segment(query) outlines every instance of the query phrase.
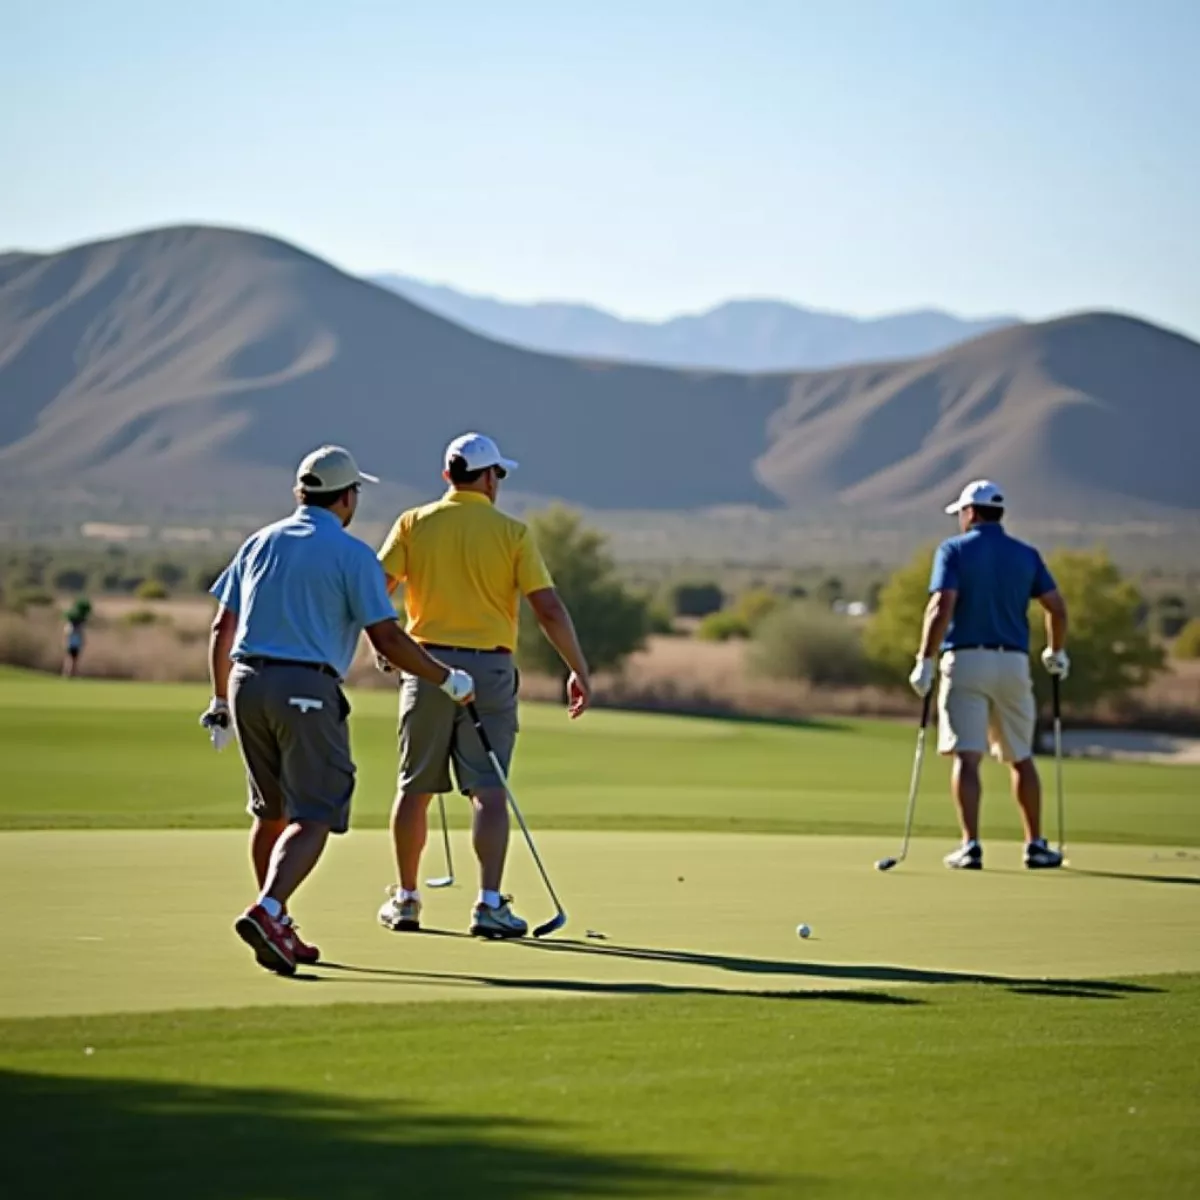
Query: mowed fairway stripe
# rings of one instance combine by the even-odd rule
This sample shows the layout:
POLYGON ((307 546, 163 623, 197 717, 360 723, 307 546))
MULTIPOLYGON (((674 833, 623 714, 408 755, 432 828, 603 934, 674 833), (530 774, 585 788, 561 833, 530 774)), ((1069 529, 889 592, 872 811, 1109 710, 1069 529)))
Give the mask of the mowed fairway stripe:
MULTIPOLYGON (((572 723, 558 707, 530 704, 522 708, 522 736, 513 779, 524 813, 534 828, 879 835, 888 852, 899 831, 913 754, 912 726, 866 721, 836 721, 797 726, 598 711, 572 723)), ((67 681, 0 669, 1 828, 244 828, 245 782, 237 753, 214 754, 196 721, 209 693, 196 686, 67 681)), ((1067 768, 1068 825, 1073 841, 1200 845, 1200 767, 1071 761, 1067 768)), ((389 692, 355 692, 351 725, 358 776, 353 820, 356 829, 385 828, 395 789, 396 697, 389 692)), ((930 759, 915 824, 918 835, 957 837, 945 763, 930 759)), ((1017 837, 1017 816, 1002 769, 986 765, 985 837, 1017 837)), ((465 827, 469 809, 456 797, 446 807, 453 824, 465 827)))
MULTIPOLYGON (((1200 867, 1193 855, 1147 847, 1075 846, 1068 873, 1023 872, 1018 844, 991 842, 984 873, 954 876, 940 867, 941 842, 917 842, 911 861, 887 876, 870 869, 883 847, 874 839, 716 834, 546 832, 538 841, 572 918, 566 932, 544 943, 497 945, 463 937, 474 892, 468 883, 426 896, 430 934, 389 934, 374 919, 391 871, 387 836, 361 831, 336 841, 295 907, 304 932, 333 961, 289 982, 261 972, 231 930, 232 920, 252 895, 244 834, 227 831, 41 831, 0 834, 0 955, 0 1017, 280 1004, 495 998, 508 994, 575 996, 749 992, 946 983, 970 976, 1101 980, 1120 975, 1200 971, 1200 867), (814 929, 806 942, 794 934, 799 921, 814 929)), ((514 842, 510 879, 521 912, 537 923, 551 911, 522 846, 514 842)), ((455 856, 465 878, 471 858, 465 835, 456 835, 455 856)), ((431 874, 443 869, 434 846, 425 863, 431 874)))

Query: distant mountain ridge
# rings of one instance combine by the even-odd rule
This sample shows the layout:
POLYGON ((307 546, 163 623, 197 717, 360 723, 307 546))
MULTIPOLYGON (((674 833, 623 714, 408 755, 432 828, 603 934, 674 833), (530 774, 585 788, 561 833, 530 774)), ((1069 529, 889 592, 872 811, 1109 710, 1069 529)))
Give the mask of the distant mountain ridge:
POLYGON ((1131 317, 1096 312, 997 330, 930 356, 813 371, 751 375, 640 366, 549 356, 483 338, 281 241, 236 230, 186 227, 150 231, 48 254, 0 255, 0 496, 4 503, 66 503, 86 521, 105 497, 124 496, 145 512, 279 510, 300 456, 321 441, 343 442, 388 482, 369 501, 382 512, 440 490, 440 452, 449 438, 471 427, 491 431, 523 466, 509 485, 532 501, 555 497, 591 510, 682 511, 741 505, 791 510, 798 519, 870 525, 933 516, 966 479, 988 474, 1002 481, 1021 519, 1095 521, 1195 519, 1200 512, 1200 344, 1131 317))
POLYGON ((874 318, 857 318, 774 300, 734 299, 704 312, 653 322, 625 319, 592 305, 559 302, 517 303, 479 295, 393 273, 371 275, 371 281, 473 331, 521 347, 561 355, 682 368, 754 372, 811 369, 869 361, 917 357, 939 351, 983 333, 1017 323, 1015 318, 1001 317, 967 320, 936 310, 921 310, 874 318))

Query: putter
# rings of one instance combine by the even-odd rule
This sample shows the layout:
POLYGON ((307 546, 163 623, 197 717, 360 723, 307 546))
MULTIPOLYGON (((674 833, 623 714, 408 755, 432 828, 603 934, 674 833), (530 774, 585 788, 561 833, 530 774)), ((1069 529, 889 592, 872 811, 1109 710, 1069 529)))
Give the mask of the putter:
POLYGON ((902 847, 898 857, 886 857, 877 861, 874 866, 881 872, 889 871, 905 860, 908 852, 917 796, 919 787, 932 704, 933 688, 924 697, 910 784, 902 847))
POLYGON ((443 839, 447 873, 445 876, 427 879, 425 883, 428 888, 437 889, 451 887, 455 884, 455 878, 443 795, 439 794, 438 801, 443 839))
POLYGON ((1058 848, 1059 855, 1065 855, 1064 808, 1063 761, 1061 703, 1061 678, 1056 675, 1051 677, 1056 783, 1058 848))
POLYGON ((466 709, 486 754, 506 793, 507 799, 518 822, 547 891, 556 909, 554 917, 533 929, 534 938, 541 938, 564 927, 567 922, 567 915, 555 892, 509 784, 506 775, 492 746, 474 702, 467 702, 466 709))

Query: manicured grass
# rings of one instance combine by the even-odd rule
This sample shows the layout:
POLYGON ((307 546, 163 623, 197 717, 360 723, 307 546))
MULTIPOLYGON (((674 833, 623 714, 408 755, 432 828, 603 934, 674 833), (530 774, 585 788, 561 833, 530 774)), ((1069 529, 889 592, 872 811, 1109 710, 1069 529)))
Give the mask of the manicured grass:
MULTIPOLYGON (((9 967, 0 981, 0 1017, 263 1005, 307 1006, 354 1002, 503 1003, 499 998, 675 995, 936 984, 986 977, 994 981, 1095 980, 1200 969, 1200 875, 1196 860, 1138 847, 1078 846, 1069 872, 1031 874, 1019 868, 1019 846, 997 842, 985 872, 951 875, 940 866, 941 843, 918 842, 909 863, 887 875, 871 869, 875 848, 866 839, 777 835, 549 831, 538 839, 571 918, 561 935, 514 945, 483 944, 464 935, 476 889, 466 833, 454 837, 461 884, 425 894, 425 935, 391 934, 374 919, 392 872, 389 839, 384 831, 358 832, 336 842, 295 900, 294 914, 328 961, 290 984, 259 970, 230 925, 254 894, 240 831, 171 831, 37 831, 0 834, 0 948, 9 967), (803 920, 814 936, 801 941, 794 931, 803 920)), ((523 845, 514 845, 506 880, 522 913, 537 923, 551 912, 523 845)), ((442 872, 441 848, 433 846, 425 863, 431 873, 442 872)))
MULTIPOLYGON (((530 705, 523 710, 524 731, 513 780, 524 809, 536 828, 737 830, 895 835, 901 822, 913 746, 912 728, 859 721, 802 727, 597 712, 572 725, 557 709, 530 705)), ((203 688, 80 681, 71 683, 9 671, 0 673, 0 752, 4 766, 0 828, 241 827, 244 795, 240 764, 233 750, 215 756, 195 721, 207 698, 203 688)), ((1075 762, 1067 766, 1071 840, 1200 845, 1200 768, 1075 762)), ((389 692, 354 695, 353 737, 360 770, 355 817, 357 828, 382 827, 393 795, 395 763, 395 699, 389 692)), ((930 759, 916 825, 918 832, 952 836, 955 830, 943 763, 930 759)), ((1011 838, 1019 828, 999 769, 989 768, 985 832, 1011 838)), ((465 824, 466 807, 455 798, 448 807, 455 825, 465 824)))
POLYGON ((587 1196, 787 1198, 811 1196, 996 1196, 1174 1197, 1191 1194, 1200 1173, 1200 977, 1176 976, 1071 988, 967 986, 755 998, 710 996, 443 1006, 347 1006, 283 1015, 270 1009, 0 1023, 0 1125, 5 1134, 4 1195, 13 1199, 105 1194, 148 1200, 296 1200, 477 1197, 508 1200, 587 1196))

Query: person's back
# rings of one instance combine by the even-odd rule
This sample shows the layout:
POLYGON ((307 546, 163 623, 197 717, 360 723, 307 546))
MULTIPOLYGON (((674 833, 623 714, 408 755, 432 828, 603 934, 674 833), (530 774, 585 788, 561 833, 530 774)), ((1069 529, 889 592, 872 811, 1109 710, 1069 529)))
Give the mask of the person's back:
POLYGON ((999 523, 980 524, 944 542, 937 554, 938 585, 957 591, 957 601, 942 649, 993 648, 1024 652, 1029 650, 1029 605, 1032 600, 1050 590, 1052 583, 1040 553, 1033 547, 1009 535, 999 523))
POLYGON ((465 491, 452 491, 440 500, 402 514, 399 523, 400 550, 384 558, 387 574, 404 580, 408 633, 420 642, 484 650, 498 648, 513 650, 521 595, 551 585, 526 525, 498 510, 483 494, 465 491))
POLYGON ((325 509, 302 506, 291 515, 258 531, 248 539, 237 556, 241 597, 234 653, 238 656, 278 657, 328 664, 343 675, 352 660, 359 632, 373 614, 362 613, 362 579, 379 570, 370 547, 345 532, 339 519, 325 509))

